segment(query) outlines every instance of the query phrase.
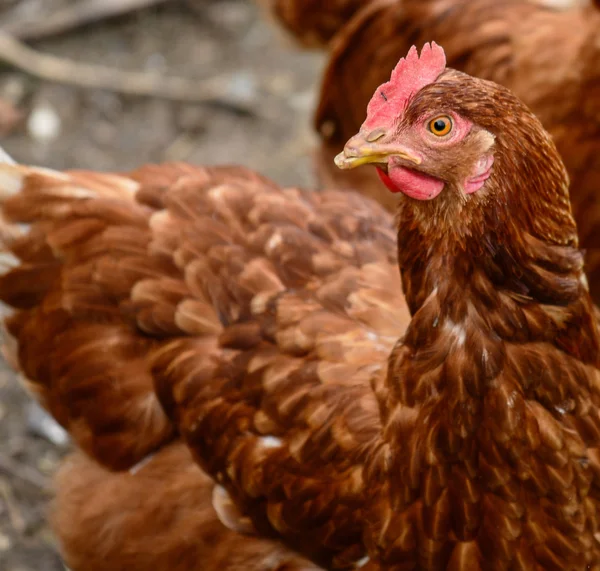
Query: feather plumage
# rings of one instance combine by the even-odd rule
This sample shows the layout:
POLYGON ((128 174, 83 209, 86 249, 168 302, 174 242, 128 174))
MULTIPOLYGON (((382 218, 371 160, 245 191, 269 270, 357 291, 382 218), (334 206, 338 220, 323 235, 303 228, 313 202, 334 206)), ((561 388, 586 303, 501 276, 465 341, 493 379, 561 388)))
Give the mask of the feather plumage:
POLYGON ((74 454, 65 460, 55 478, 57 493, 51 515, 54 527, 60 530, 60 542, 65 561, 71 569, 90 571, 125 571, 155 569, 164 571, 319 571, 321 568, 289 551, 278 543, 256 537, 242 536, 224 527, 216 516, 211 499, 214 482, 196 466, 186 446, 180 442, 164 447, 133 473, 108 471, 81 453, 74 454))
MULTIPOLYGON (((218 484, 210 519, 275 540, 326 568, 454 570, 479 569, 594 568, 600 565, 600 546, 597 540, 600 491, 600 342, 596 311, 590 300, 568 197, 567 176, 556 149, 536 118, 508 90, 448 69, 411 97, 392 126, 415 146, 424 114, 443 107, 470 126, 467 136, 420 161, 419 168, 445 175, 444 191, 431 201, 400 198, 396 229, 390 215, 376 203, 350 192, 313 193, 294 188, 282 189, 247 168, 203 168, 174 164, 148 167, 123 175, 77 172, 56 173, 17 165, 0 165, 2 215, 12 231, 3 233, 7 272, 0 279, 0 299, 13 307, 5 325, 15 340, 16 359, 33 390, 85 452, 110 469, 142 473, 164 452, 186 443, 199 466, 218 484), (494 153, 493 170, 482 189, 466 196, 459 184, 483 151, 494 153)), ((199 487, 206 477, 197 471, 199 487)))
POLYGON ((205 169, 171 165, 145 168, 125 176, 84 172, 50 173, 33 168, 1 165, 2 176, 20 190, 3 201, 3 213, 9 219, 31 222, 29 231, 9 246, 22 263, 0 279, 1 298, 18 309, 7 321, 8 332, 17 339, 19 361, 30 386, 83 450, 111 469, 127 469, 180 434, 195 451, 203 467, 219 480, 227 480, 230 493, 250 511, 263 507, 262 529, 305 530, 304 545, 358 546, 360 512, 353 509, 363 486, 359 471, 379 426, 377 407, 368 380, 383 373, 385 358, 409 320, 395 264, 394 237, 390 215, 374 203, 339 192, 316 194, 291 188, 283 190, 248 170, 223 168, 205 169))

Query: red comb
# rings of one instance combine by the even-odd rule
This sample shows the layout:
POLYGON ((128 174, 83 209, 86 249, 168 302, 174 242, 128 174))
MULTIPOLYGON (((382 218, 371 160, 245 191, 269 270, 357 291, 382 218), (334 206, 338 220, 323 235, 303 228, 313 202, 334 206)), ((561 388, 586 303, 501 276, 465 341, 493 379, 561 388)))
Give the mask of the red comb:
POLYGON ((425 86, 435 81, 444 70, 446 65, 446 58, 443 48, 434 42, 426 43, 423 47, 419 57, 417 49, 413 44, 405 58, 401 58, 391 74, 390 80, 379 87, 374 94, 367 107, 367 118, 362 125, 368 128, 374 128, 387 125, 395 119, 411 97, 425 86))

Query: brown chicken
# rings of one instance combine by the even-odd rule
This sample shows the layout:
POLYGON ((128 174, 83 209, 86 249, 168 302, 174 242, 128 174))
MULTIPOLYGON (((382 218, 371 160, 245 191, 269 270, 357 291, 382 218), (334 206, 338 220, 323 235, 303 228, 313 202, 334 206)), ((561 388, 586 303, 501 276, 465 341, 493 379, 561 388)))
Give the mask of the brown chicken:
MULTIPOLYGON (((359 178, 342 176, 331 167, 331 159, 364 120, 366 106, 375 88, 385 80, 400 57, 411 45, 433 40, 445 46, 449 66, 474 76, 494 81, 508 87, 533 110, 553 137, 568 170, 571 182, 571 198, 582 247, 586 250, 587 268, 591 291, 596 302, 600 304, 600 34, 600 1, 574 2, 570 10, 558 11, 549 7, 551 1, 497 0, 370 0, 349 20, 342 20, 332 44, 331 55, 322 85, 320 103, 314 120, 326 143, 316 157, 321 182, 324 187, 353 187, 374 198, 393 211, 397 203, 390 194, 382 190, 375 178, 362 173, 359 178)), ((293 24, 288 23, 293 14, 308 13, 312 3, 305 0, 278 0, 276 4, 285 26, 299 35, 306 20, 300 18, 293 24)))
MULTIPOLYGON (((147 455, 181 437, 201 467, 219 484, 220 506, 235 505, 221 520, 240 530, 250 521, 256 534, 281 541, 326 569, 420 570, 598 569, 600 548, 597 538, 600 509, 600 339, 569 204, 567 176, 555 146, 534 115, 505 88, 446 68, 444 52, 434 44, 418 55, 414 47, 369 102, 366 120, 335 161, 342 169, 373 162, 386 187, 400 195, 396 230, 389 214, 363 196, 337 192, 314 193, 281 188, 246 169, 209 169, 180 165, 148 167, 128 175, 52 171, 4 164, 0 171, 6 273, 0 280, 0 298, 15 310, 5 325, 14 339, 16 358, 29 384, 84 451, 112 469, 128 469, 147 458, 140 475, 157 460, 147 455)), ((86 513, 75 509, 68 518, 71 529, 86 513)), ((57 534, 69 541, 58 519, 57 534)))

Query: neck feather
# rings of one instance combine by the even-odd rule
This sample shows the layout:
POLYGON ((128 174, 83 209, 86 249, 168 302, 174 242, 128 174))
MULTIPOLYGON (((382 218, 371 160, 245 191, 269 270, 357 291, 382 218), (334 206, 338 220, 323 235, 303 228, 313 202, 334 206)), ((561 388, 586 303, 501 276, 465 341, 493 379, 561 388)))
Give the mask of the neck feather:
MULTIPOLYGON (((511 359, 525 348, 535 348, 563 362, 565 367, 583 365, 600 366, 600 344, 595 312, 589 296, 583 268, 583 257, 575 242, 560 238, 552 241, 536 237, 520 224, 506 224, 495 217, 495 224, 483 218, 481 227, 488 230, 466 241, 459 235, 450 231, 438 236, 426 236, 408 209, 399 216, 399 260, 404 290, 413 318, 398 351, 404 357, 394 366, 415 372, 414 377, 418 382, 413 388, 408 381, 401 383, 396 394, 399 401, 411 405, 426 402, 434 394, 441 395, 447 388, 455 395, 468 393, 472 398, 483 398, 489 385, 510 368, 511 359), (437 371, 437 383, 424 382, 420 375, 425 366, 437 371)), ((511 376, 524 392, 527 382, 520 372, 512 371, 511 376)))
MULTIPOLYGON (((539 502, 539 497, 551 493, 552 502, 565 507, 558 520, 570 521, 570 509, 579 509, 580 495, 589 485, 590 475, 580 461, 586 446, 600 446, 600 416, 590 413, 593 402, 600 402, 600 345, 595 314, 586 286, 581 253, 569 240, 542 240, 519 224, 511 226, 499 222, 486 234, 465 244, 450 231, 445 238, 429 240, 409 209, 399 213, 399 260, 405 292, 413 317, 405 335, 390 356, 387 379, 377 389, 384 425, 385 450, 392 451, 386 463, 391 473, 389 492, 399 514, 420 514, 418 518, 439 517, 438 523, 450 528, 457 542, 475 539, 488 512, 485 496, 512 506, 517 492, 524 501, 539 502), (569 480, 577 489, 569 500, 564 494, 564 482, 553 481, 554 475, 546 463, 567 462, 571 474, 577 473, 578 480, 569 480), (474 493, 470 500, 450 508, 443 490, 451 487, 457 495, 474 493), (541 441, 555 448, 547 459, 536 455, 541 441), (567 453, 563 447, 568 440, 572 446, 567 453), (549 443, 551 438, 560 439, 562 444, 549 443)), ((573 532, 574 542, 589 540, 573 532)))

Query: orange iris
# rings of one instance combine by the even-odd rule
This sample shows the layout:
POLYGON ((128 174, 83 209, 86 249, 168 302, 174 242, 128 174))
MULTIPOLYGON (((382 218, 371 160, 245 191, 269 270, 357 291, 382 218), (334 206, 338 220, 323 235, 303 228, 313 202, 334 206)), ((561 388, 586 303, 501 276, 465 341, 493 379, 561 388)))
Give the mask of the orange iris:
POLYGON ((428 125, 428 129, 435 135, 440 137, 446 135, 451 131, 452 127, 452 121, 450 117, 446 116, 439 116, 429 121, 428 125))

